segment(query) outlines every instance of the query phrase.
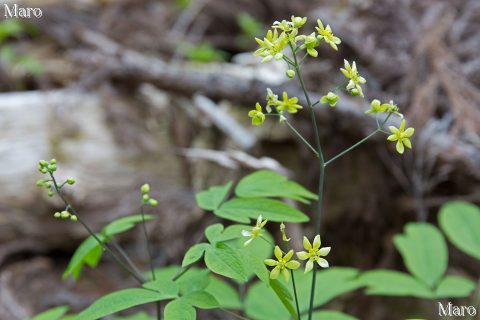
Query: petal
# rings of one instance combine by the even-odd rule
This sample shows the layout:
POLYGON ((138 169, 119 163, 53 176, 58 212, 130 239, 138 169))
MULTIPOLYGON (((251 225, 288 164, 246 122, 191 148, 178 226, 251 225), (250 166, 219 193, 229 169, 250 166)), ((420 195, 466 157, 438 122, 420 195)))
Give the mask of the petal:
POLYGON ((260 227, 260 225, 262 221, 262 215, 259 215, 256 222, 256 227, 260 227))
POLYGON ((245 247, 249 245, 253 240, 253 238, 252 238, 248 239, 248 240, 244 242, 244 245, 245 247))
POLYGON ((407 129, 406 129, 404 133, 405 133, 405 136, 409 138, 410 137, 414 134, 414 128, 409 128, 407 129))
POLYGON ((319 19, 317 19, 317 23, 319 27, 323 30, 324 28, 322 21, 319 19))
POLYGON ((404 146, 410 149, 412 148, 411 142, 409 138, 404 138, 402 141, 404 146))
POLYGON ((337 51, 338 51, 338 47, 337 46, 334 42, 330 41, 330 43, 329 43, 332 48, 337 51))
POLYGON ((391 132, 395 134, 397 134, 399 131, 396 127, 392 126, 390 126, 388 127, 391 132))
POLYGON ((311 250, 312 248, 312 246, 307 237, 304 236, 303 241, 303 245, 306 250, 311 250))
POLYGON ((393 134, 393 135, 388 136, 387 140, 391 141, 395 141, 398 140, 397 135, 393 134))
POLYGON ((246 237, 250 237, 252 235, 251 231, 243 230, 241 232, 242 236, 246 237))
POLYGON ((279 275, 280 271, 281 270, 277 267, 275 267, 270 273, 270 279, 277 279, 279 275))
POLYGON ((266 218, 262 223, 261 221, 260 228, 263 228, 266 224, 268 220, 266 218))
POLYGON ((401 124, 399 128, 400 131, 403 132, 405 128, 406 122, 405 120, 402 120, 401 124))
POLYGON ((309 260, 310 261, 307 261, 305 268, 305 273, 306 273, 310 272, 313 268, 314 264, 313 265, 313 261, 309 260))
POLYGON ((309 258, 308 255, 308 253, 304 251, 301 251, 296 253, 298 259, 303 260, 305 260, 309 258))
POLYGON ((261 112, 262 111, 262 107, 261 107, 260 103, 256 103, 256 110, 261 112))
POLYGON ((342 68, 340 68, 340 70, 345 77, 349 78, 349 74, 348 71, 342 68))
POLYGON ((327 96, 323 96, 320 100, 320 103, 324 104, 327 103, 328 100, 326 99, 328 99, 327 96))
POLYGON ((328 261, 322 258, 319 258, 317 261, 318 265, 319 265, 323 268, 328 268, 329 266, 329 265, 328 261))
POLYGON ((279 246, 275 246, 274 253, 274 254, 277 259, 278 260, 282 260, 282 252, 279 246))
POLYGON ((352 67, 353 68, 351 68, 354 73, 357 72, 356 62, 354 61, 353 60, 352 67))
POLYGON ((321 256, 325 256, 328 255, 331 250, 331 247, 323 247, 325 248, 320 248, 319 253, 321 256))
POLYGON ((254 117, 256 115, 257 111, 253 110, 251 110, 248 112, 248 116, 250 117, 254 117))
POLYGON ((349 63, 345 58, 344 60, 344 64, 345 68, 347 71, 351 70, 351 68, 349 63))
POLYGON ((291 260, 293 261, 289 261, 286 265, 287 268, 294 270, 300 267, 300 262, 299 262, 295 260, 291 260))
POLYGON ((278 261, 271 259, 266 259, 264 260, 264 264, 265 264, 269 266, 274 266, 278 265, 278 261))
POLYGON ((284 268, 286 269, 282 269, 282 274, 286 282, 290 281, 289 280, 289 276, 290 276, 288 269, 284 268))
POLYGON ((313 242, 313 249, 316 250, 319 248, 320 248, 321 243, 320 236, 321 235, 316 235, 313 242))
POLYGON ((398 153, 403 154, 404 152, 404 146, 403 144, 399 139, 396 144, 396 149, 398 153))
POLYGON ((294 253, 294 252, 295 251, 291 250, 284 256, 283 260, 284 258, 284 261, 289 261, 292 257, 294 253))
POLYGON ((339 44, 341 44, 341 39, 337 37, 333 37, 333 39, 332 39, 334 43, 338 45, 339 44))

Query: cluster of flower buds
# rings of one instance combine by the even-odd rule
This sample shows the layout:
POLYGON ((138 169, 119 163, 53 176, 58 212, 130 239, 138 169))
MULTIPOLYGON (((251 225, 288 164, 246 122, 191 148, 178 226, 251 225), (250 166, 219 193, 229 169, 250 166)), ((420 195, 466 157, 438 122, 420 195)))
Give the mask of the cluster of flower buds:
POLYGON ((78 217, 75 215, 70 213, 69 211, 65 210, 60 212, 55 212, 54 215, 55 218, 64 219, 68 219, 68 218, 72 221, 78 221, 78 217))
POLYGON ((39 172, 44 173, 42 174, 52 173, 56 171, 57 167, 56 165, 57 163, 56 159, 52 159, 50 162, 45 160, 40 160, 38 164, 38 168, 39 172))
POLYGON ((158 201, 156 199, 152 198, 149 196, 150 188, 149 184, 143 184, 140 189, 142 196, 142 200, 141 200, 143 205, 149 205, 153 207, 157 206, 158 205, 158 201))

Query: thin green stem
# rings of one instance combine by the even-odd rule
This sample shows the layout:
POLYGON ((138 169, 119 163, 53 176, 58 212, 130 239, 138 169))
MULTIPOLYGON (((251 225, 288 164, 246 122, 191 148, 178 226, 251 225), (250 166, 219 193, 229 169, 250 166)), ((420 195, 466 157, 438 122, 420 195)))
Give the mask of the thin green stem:
POLYGON ((324 166, 326 166, 328 165, 337 159, 341 157, 354 149, 362 144, 368 140, 380 131, 380 129, 377 129, 371 133, 367 136, 356 143, 350 147, 343 151, 338 154, 329 160, 325 162, 324 166))
POLYGON ((144 205, 142 202, 140 210, 142 221, 142 227, 144 235, 144 237, 146 241, 146 245, 149 258, 149 262, 151 271, 152 280, 156 280, 154 269, 153 258, 150 242, 148 234, 146 227, 144 209, 144 205))
MULTIPOLYGON (((140 210, 142 221, 142 227, 146 243, 147 251, 148 253, 152 280, 156 280, 153 261, 153 255, 152 253, 150 240, 148 234, 146 227, 145 217, 144 210, 144 204, 142 199, 141 209, 140 210)), ((157 302, 156 303, 156 308, 157 320, 161 320, 161 308, 160 301, 159 301, 157 302)))
POLYGON ((287 119, 286 121, 285 121, 289 128, 305 143, 314 153, 317 157, 319 156, 317 151, 315 149, 293 126, 287 119))
POLYGON ((113 259, 117 265, 121 268, 131 276, 138 282, 142 284, 146 281, 141 274, 137 274, 136 272, 132 270, 120 260, 117 256, 93 231, 83 220, 76 210, 68 201, 60 190, 55 178, 53 174, 49 173, 53 183, 54 188, 56 192, 62 200, 67 207, 74 213, 78 220, 87 231, 99 244, 113 259))
POLYGON ((114 238, 112 238, 111 241, 111 243, 115 249, 123 258, 132 269, 133 270, 138 274, 141 274, 141 272, 133 262, 128 255, 120 246, 114 238))
POLYGON ((177 280, 187 272, 193 265, 194 264, 192 264, 182 268, 171 278, 172 281, 176 281, 177 280))
POLYGON ((296 286, 295 282, 295 278, 294 273, 292 269, 290 269, 290 271, 292 279, 292 283, 294 294, 295 302, 296 306, 297 316, 298 320, 301 320, 301 314, 300 312, 298 300, 296 286))
POLYGON ((218 308, 225 312, 229 314, 238 319, 245 320, 249 320, 251 319, 242 316, 227 309, 223 308, 218 308))
MULTIPOLYGON (((319 161, 319 174, 318 197, 317 206, 315 216, 315 233, 318 234, 320 233, 322 206, 323 201, 324 183, 325 170, 324 159, 316 119, 315 111, 310 98, 303 79, 293 46, 289 44, 293 54, 295 65, 295 70, 310 110, 310 114, 312 123, 314 130, 315 138, 319 161)), ((312 320, 313 308, 313 304, 315 292, 316 276, 316 270, 312 276, 308 317, 308 320, 312 320)))

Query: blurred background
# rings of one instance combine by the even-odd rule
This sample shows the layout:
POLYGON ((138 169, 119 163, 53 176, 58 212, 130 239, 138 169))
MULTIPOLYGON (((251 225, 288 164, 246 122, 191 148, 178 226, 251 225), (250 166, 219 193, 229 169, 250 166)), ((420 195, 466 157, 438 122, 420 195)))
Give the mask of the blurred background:
MULTIPOLYGON (((339 68, 343 66, 343 59, 355 60, 367 82, 364 100, 343 95, 335 108, 319 107, 317 114, 327 159, 338 153, 376 128, 375 120, 364 115, 372 99, 394 100, 415 129, 414 150, 400 157, 381 135, 331 165, 326 176, 326 197, 322 228, 322 242, 335 248, 328 259, 333 266, 352 266, 360 269, 385 268, 404 270, 404 265, 391 240, 407 221, 437 221, 437 209, 448 200, 464 200, 480 204, 480 4, 479 0, 383 0, 315 1, 303 0, 62 0, 0 1, 0 281, 0 320, 23 319, 55 305, 69 304, 77 312, 108 291, 133 285, 106 257, 96 270, 86 268, 77 283, 60 277, 77 245, 87 236, 81 225, 52 219, 52 212, 63 209, 58 199, 48 199, 45 190, 35 187, 38 159, 58 159, 58 177, 74 176, 78 183, 67 194, 87 222, 96 230, 117 217, 139 212, 139 186, 147 181, 161 204, 150 212, 158 217, 147 226, 154 242, 155 266, 180 263, 186 248, 200 237, 205 227, 218 219, 196 207, 194 193, 204 188, 239 178, 255 169, 270 169, 286 174, 316 192, 317 164, 308 149, 285 126, 269 119, 262 127, 252 127, 247 113, 257 101, 264 102, 267 87, 300 96, 296 81, 287 80, 283 63, 263 63, 251 53, 256 49, 255 36, 262 37, 274 20, 289 19, 292 14, 310 18, 304 32, 312 32, 317 17, 330 24, 342 41, 338 52, 323 44, 318 59, 308 60, 304 67, 308 87, 315 96, 321 96, 343 81, 339 68), (4 17, 4 4, 42 8, 43 16, 17 20, 4 17)), ((433 302, 415 299, 366 296, 359 290, 334 301, 333 306, 362 319, 398 319, 433 316, 437 310, 433 302)), ((147 270, 148 262, 140 227, 118 239, 137 262, 147 270)), ((450 247, 450 269, 478 280, 480 263, 450 247)), ((302 111, 291 120, 304 136, 314 141, 308 113, 302 111)), ((295 241, 314 231, 312 225, 286 226, 295 241)), ((227 319, 224 313, 201 312, 199 319, 227 319)), ((299 206, 311 216, 314 208, 299 206)))

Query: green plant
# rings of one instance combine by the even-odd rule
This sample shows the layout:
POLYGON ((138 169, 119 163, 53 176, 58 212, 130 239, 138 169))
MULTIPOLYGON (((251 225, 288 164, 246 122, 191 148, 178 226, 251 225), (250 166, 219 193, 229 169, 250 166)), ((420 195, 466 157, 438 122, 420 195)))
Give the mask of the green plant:
MULTIPOLYGON (((163 314, 165 320, 196 319, 196 308, 206 309, 219 308, 236 317, 246 319, 233 310, 241 310, 254 319, 354 319, 337 311, 315 310, 340 295, 362 287, 365 281, 358 281, 359 270, 348 268, 333 268, 320 272, 319 267, 328 268, 329 264, 325 258, 330 253, 330 247, 321 248, 320 230, 325 171, 333 162, 377 134, 389 134, 384 127, 392 115, 403 118, 394 102, 382 103, 374 99, 367 113, 376 115, 377 128, 360 141, 328 160, 324 158, 315 111, 324 103, 334 107, 341 97, 336 93, 341 89, 354 96, 364 97, 362 86, 367 82, 359 73, 356 64, 345 61, 345 69, 340 69, 347 80, 332 89, 317 102, 312 101, 302 76, 302 66, 307 57, 318 57, 317 49, 323 41, 336 51, 342 40, 334 35, 329 25, 325 27, 319 19, 316 33, 301 35, 300 30, 308 19, 293 16, 290 21, 275 22, 263 39, 256 39, 260 47, 255 53, 264 63, 273 59, 285 61, 287 68, 286 77, 298 80, 304 95, 304 101, 284 91, 280 99, 271 90, 267 90, 266 114, 259 102, 249 114, 253 125, 261 125, 268 117, 274 117, 291 129, 312 152, 319 164, 318 193, 313 193, 292 180, 271 171, 257 171, 241 179, 235 186, 233 181, 198 193, 196 197, 198 206, 231 223, 228 227, 218 222, 205 228, 204 238, 190 248, 183 257, 182 266, 156 269, 152 262, 145 223, 154 217, 144 214, 145 206, 155 206, 159 203, 149 196, 150 187, 146 184, 140 188, 140 214, 127 217, 112 222, 96 234, 63 194, 63 188, 76 182, 70 178, 60 184, 56 180, 57 161, 39 161, 39 171, 47 177, 36 182, 39 186, 47 189, 49 196, 58 195, 66 207, 54 217, 81 224, 90 235, 76 251, 64 275, 77 279, 84 264, 95 268, 104 251, 129 275, 138 282, 138 287, 113 292, 101 298, 73 318, 80 320, 94 320, 135 306, 153 303, 157 304, 157 319, 162 318, 161 305, 166 303, 163 314), (137 224, 142 224, 151 266, 151 271, 143 274, 115 241, 116 235, 132 228, 137 224), (313 242, 304 237, 304 251, 295 253, 291 246, 284 222, 298 223, 309 222, 309 217, 284 199, 296 201, 305 204, 316 203, 313 242), (294 128, 289 117, 303 110, 305 101, 311 118, 315 142, 314 147, 294 128), (266 228, 271 226, 277 221, 282 237, 281 243, 274 243, 266 228), (249 283, 247 294, 244 301, 234 288, 249 283), (297 259, 305 261, 305 272, 300 271, 301 264, 297 259), (195 268, 194 264, 200 264, 206 268, 195 268), (253 226, 249 225, 252 219, 257 220, 253 226), (264 296, 270 298, 265 304, 264 296)), ((399 128, 391 126, 388 141, 396 141, 397 152, 404 153, 404 147, 411 148, 410 138, 413 134, 413 128, 405 128, 405 119, 399 128)), ((431 286, 435 286, 443 274, 444 254, 434 278, 424 275, 424 269, 412 267, 412 273, 431 286)), ((406 236, 399 237, 396 242, 407 261, 411 261, 410 238, 417 235, 408 228, 406 236)), ((436 233, 423 226, 433 239, 431 244, 441 249, 445 246, 436 233)), ((205 47, 199 59, 205 61, 215 56, 215 52, 205 47)), ((200 54, 196 47, 191 54, 200 54)), ((149 317, 140 313, 139 318, 149 317)))
POLYGON ((188 60, 192 61, 205 63, 219 61, 225 61, 227 57, 227 53, 221 50, 217 49, 208 43, 202 43, 197 45, 190 43, 185 43, 180 46, 180 50, 185 56, 188 60))

